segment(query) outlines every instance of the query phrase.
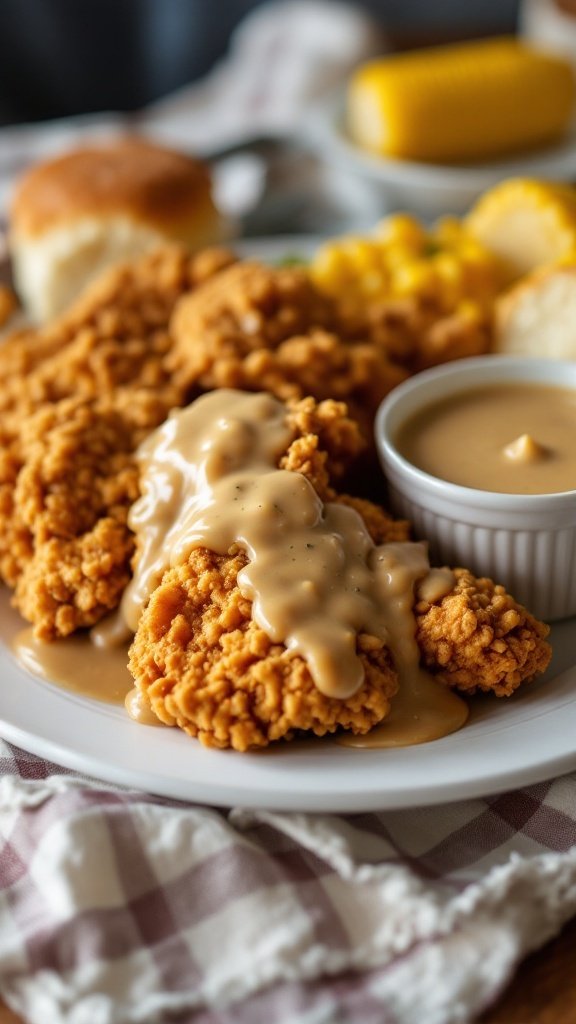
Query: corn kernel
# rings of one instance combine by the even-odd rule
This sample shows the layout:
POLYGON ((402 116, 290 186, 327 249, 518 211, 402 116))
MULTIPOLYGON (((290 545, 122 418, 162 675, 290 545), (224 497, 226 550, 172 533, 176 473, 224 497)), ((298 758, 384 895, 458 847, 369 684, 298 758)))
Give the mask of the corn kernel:
POLYGON ((423 250, 426 244, 426 233, 422 225, 412 216, 405 214, 395 214, 386 218, 379 223, 376 229, 377 237, 390 246, 398 242, 402 247, 419 252, 423 250))

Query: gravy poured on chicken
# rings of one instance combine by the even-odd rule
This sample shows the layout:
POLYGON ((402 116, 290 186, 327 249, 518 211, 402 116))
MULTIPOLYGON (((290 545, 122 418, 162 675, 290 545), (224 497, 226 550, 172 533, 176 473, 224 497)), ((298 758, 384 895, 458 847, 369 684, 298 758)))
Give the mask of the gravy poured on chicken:
MULTIPOLYGON (((358 512, 339 503, 323 504, 310 482, 300 474, 277 468, 278 458, 292 440, 283 405, 271 396, 223 390, 207 394, 183 411, 173 414, 140 448, 142 498, 132 507, 129 521, 139 540, 139 555, 133 579, 125 593, 120 612, 133 632, 149 597, 168 567, 184 562, 194 547, 205 547, 223 555, 235 544, 245 549, 250 560, 237 579, 243 595, 251 601, 253 618, 271 639, 304 658, 318 689, 327 696, 345 699, 358 690, 365 676, 357 650, 357 634, 361 630, 390 644, 405 690, 416 677, 421 691, 427 686, 436 696, 437 712, 430 739, 460 727, 468 714, 465 704, 419 670, 419 652, 414 639, 413 587, 431 574, 423 544, 400 543, 375 546, 358 512)), ((449 591, 453 579, 433 573, 431 581, 449 591)), ((419 709, 412 707, 409 712, 414 720, 419 709)))
POLYGON ((420 668, 413 611, 416 587, 419 599, 431 600, 451 591, 455 579, 449 569, 430 570, 424 543, 399 542, 375 546, 358 511, 341 503, 323 503, 310 482, 301 474, 276 467, 293 438, 284 405, 270 395, 221 390, 205 395, 183 411, 174 412, 139 448, 142 496, 131 508, 129 523, 138 538, 138 557, 133 578, 125 591, 119 614, 93 628, 91 636, 52 645, 36 642, 28 629, 14 643, 18 658, 36 673, 87 694, 124 702, 130 716, 141 722, 156 722, 145 695, 129 690, 124 640, 136 631, 143 609, 168 568, 183 563, 197 546, 225 555, 235 544, 246 551, 249 560, 237 577, 241 592, 251 603, 254 620, 274 642, 286 646, 286 657, 298 655, 305 660, 317 688, 327 697, 346 700, 362 686, 365 672, 356 646, 359 632, 375 637, 391 649, 401 685, 389 718, 365 737, 344 737, 339 741, 354 746, 384 747, 421 743, 460 729, 469 714, 466 703, 420 668), (111 692, 102 692, 93 682, 107 673, 115 678, 120 665, 122 683, 111 692), (90 679, 82 669, 91 665, 90 679))

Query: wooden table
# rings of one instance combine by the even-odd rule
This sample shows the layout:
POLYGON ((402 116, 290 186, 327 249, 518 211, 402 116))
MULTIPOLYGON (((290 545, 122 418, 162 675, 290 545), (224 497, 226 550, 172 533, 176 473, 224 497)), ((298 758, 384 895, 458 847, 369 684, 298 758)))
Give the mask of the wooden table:
MULTIPOLYGON (((476 1024, 576 1024, 576 918, 564 928, 560 936, 524 961, 502 997, 480 1019, 476 1024)), ((0 1000, 0 1024, 23 1024, 22 1019, 14 1014, 0 1000)))

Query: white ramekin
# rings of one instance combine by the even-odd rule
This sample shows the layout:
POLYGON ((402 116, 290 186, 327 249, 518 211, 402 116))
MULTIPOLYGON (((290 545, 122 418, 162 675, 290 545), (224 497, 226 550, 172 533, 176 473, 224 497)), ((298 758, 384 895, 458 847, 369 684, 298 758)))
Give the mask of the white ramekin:
POLYGON ((576 388, 576 361, 560 361, 526 357, 484 356, 454 362, 416 375, 392 391, 380 406, 376 418, 376 441, 381 462, 388 481, 390 502, 394 512, 409 519, 413 523, 416 536, 429 540, 431 563, 468 567, 478 576, 487 576, 504 585, 517 601, 527 606, 537 617, 550 621, 576 615, 576 491, 539 495, 503 494, 456 485, 432 476, 409 463, 396 449, 394 439, 402 423, 430 403, 476 386, 497 382, 524 381, 576 388))

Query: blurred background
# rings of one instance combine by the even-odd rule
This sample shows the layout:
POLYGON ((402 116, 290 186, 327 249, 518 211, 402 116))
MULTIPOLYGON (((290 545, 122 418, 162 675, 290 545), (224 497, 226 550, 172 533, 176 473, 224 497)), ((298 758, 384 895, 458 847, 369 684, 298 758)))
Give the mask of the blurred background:
MULTIPOLYGON (((100 111, 134 111, 205 75, 226 54, 232 33, 245 16, 256 9, 268 5, 268 0, 0 0, 0 124, 5 125, 100 111)), ((363 0, 350 6, 368 14, 382 34, 380 49, 404 49, 434 43, 514 31, 518 17, 518 0, 442 0, 433 4, 426 0, 363 0)))

